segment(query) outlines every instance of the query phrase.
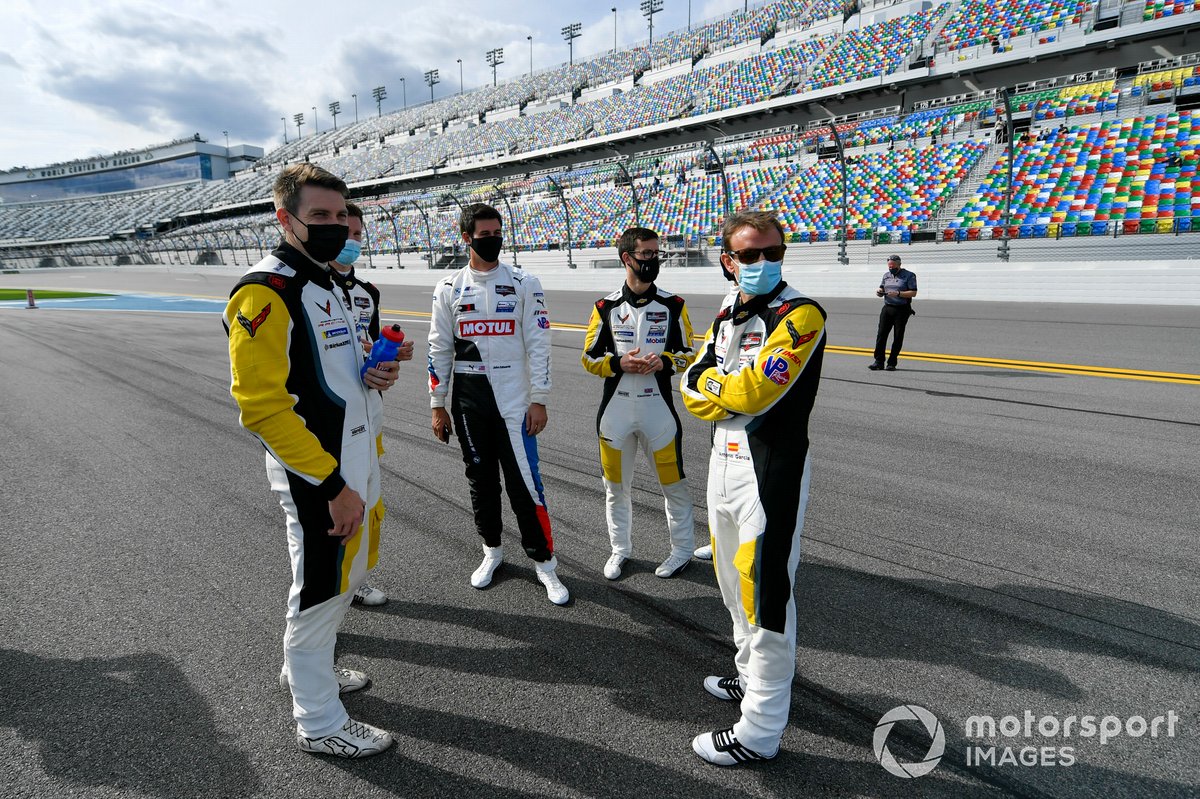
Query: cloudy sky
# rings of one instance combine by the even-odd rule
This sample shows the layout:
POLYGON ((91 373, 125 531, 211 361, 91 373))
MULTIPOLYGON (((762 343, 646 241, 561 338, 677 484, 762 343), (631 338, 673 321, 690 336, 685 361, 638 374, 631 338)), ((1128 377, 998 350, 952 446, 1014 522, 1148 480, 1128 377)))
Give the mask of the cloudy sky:
MULTIPOLYGON (((499 67, 500 80, 529 70, 529 35, 533 36, 533 63, 535 70, 567 61, 567 46, 559 30, 568 23, 581 22, 581 37, 574 41, 576 55, 596 54, 612 48, 615 4, 617 41, 621 48, 648 36, 639 0, 535 0, 424 2, 217 0, 171 4, 138 0, 4 0, 0 5, 0 108, 0 169, 41 165, 161 143, 197 133, 214 142, 251 143, 270 149, 282 142, 283 122, 304 111, 309 133, 314 105, 320 130, 332 124, 326 108, 332 99, 342 102, 341 123, 354 120, 353 94, 357 92, 360 117, 375 110, 370 90, 380 84, 388 87, 383 112, 401 107, 404 85, 410 103, 430 97, 421 75, 431 68, 439 69, 442 82, 435 87, 435 98, 458 91, 458 58, 462 59, 466 88, 492 81, 485 51, 502 46, 506 63, 499 67)), ((655 20, 655 34, 687 27, 689 6, 693 23, 743 8, 742 0, 667 0, 655 20)))

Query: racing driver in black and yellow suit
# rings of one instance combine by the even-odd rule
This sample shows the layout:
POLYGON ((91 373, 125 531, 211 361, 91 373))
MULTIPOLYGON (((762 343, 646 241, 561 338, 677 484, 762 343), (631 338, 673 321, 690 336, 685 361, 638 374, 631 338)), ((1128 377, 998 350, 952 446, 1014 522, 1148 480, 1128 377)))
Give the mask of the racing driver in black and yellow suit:
MULTIPOLYGON (((224 313, 229 342, 233 396, 239 406, 241 424, 262 442, 270 485, 285 514, 293 581, 288 596, 284 645, 284 676, 292 694, 297 746, 304 751, 354 758, 380 753, 393 742, 388 732, 350 719, 338 695, 367 685, 365 674, 333 667, 337 631, 354 592, 366 575, 370 545, 378 540, 378 531, 368 529, 380 519, 366 510, 376 507, 380 496, 378 455, 372 427, 370 394, 394 384, 398 361, 389 361, 360 375, 365 355, 357 335, 359 311, 333 280, 329 265, 347 242, 346 185, 338 177, 307 163, 283 168, 274 184, 276 215, 286 235, 283 243, 239 280, 224 313)), ((406 346, 398 360, 411 359, 412 347, 406 346)))
POLYGON ((705 678, 704 689, 721 700, 740 701, 741 718, 732 728, 699 735, 693 741, 693 751, 712 764, 727 766, 776 757, 787 721, 796 662, 796 614, 794 582, 800 559, 800 540, 810 481, 808 422, 818 388, 825 342, 825 314, 819 305, 782 281, 783 235, 775 216, 762 212, 742 212, 724 222, 722 263, 738 282, 739 292, 730 295, 708 332, 698 356, 682 377, 681 392, 688 412, 714 425, 707 494, 707 502, 714 563, 722 598, 733 620, 736 676, 705 678))

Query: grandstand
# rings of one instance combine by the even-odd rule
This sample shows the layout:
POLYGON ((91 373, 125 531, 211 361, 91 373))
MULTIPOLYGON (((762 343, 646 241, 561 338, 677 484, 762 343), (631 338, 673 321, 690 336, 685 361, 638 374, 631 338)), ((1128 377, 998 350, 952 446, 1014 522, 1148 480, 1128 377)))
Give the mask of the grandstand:
MULTIPOLYGON (((998 257, 994 241, 1044 241, 1150 236, 1163 253, 1189 252, 1200 218, 1200 188, 1193 190, 1200 153, 1200 122, 1192 123, 1200 92, 1200 55, 1183 54, 1186 32, 1198 20, 1196 3, 1164 0, 968 0, 847 3, 837 0, 775 0, 639 44, 290 141, 265 153, 187 140, 132 153, 0 175, 0 260, 6 267, 95 263, 249 263, 269 250, 278 234, 270 212, 270 185, 281 166, 306 159, 345 177, 367 212, 367 249, 377 266, 437 268, 455 264, 459 246, 453 221, 461 205, 479 198, 505 207, 514 251, 547 254, 539 263, 578 262, 576 251, 607 247, 618 231, 635 222, 654 227, 692 263, 711 263, 723 216, 741 207, 778 210, 791 243, 810 246, 825 261, 836 242, 844 260, 876 244, 953 245, 939 256, 981 262, 998 257)), ((1084 258, 1095 251, 1073 246, 1063 250, 1084 258)))

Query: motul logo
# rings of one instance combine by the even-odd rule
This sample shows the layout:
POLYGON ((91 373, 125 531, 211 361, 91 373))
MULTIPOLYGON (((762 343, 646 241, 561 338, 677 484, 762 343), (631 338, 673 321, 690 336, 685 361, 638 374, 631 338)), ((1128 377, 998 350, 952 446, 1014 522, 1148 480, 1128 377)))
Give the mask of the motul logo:
POLYGON ((515 320, 507 319, 505 320, 481 320, 475 321, 467 320, 459 322, 459 337, 490 336, 510 336, 515 334, 515 320))

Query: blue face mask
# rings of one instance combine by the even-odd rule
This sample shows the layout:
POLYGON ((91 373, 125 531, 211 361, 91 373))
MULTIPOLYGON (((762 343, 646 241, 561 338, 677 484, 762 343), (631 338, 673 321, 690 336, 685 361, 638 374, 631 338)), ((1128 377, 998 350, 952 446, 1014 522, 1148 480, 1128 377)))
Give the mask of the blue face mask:
POLYGON ((768 293, 778 285, 782 278, 782 261, 768 261, 764 259, 752 264, 739 264, 738 281, 739 289, 747 295, 763 295, 768 293))
POLYGON ((360 241, 352 239, 347 239, 345 245, 335 260, 340 264, 347 266, 353 265, 360 255, 362 246, 360 241))

